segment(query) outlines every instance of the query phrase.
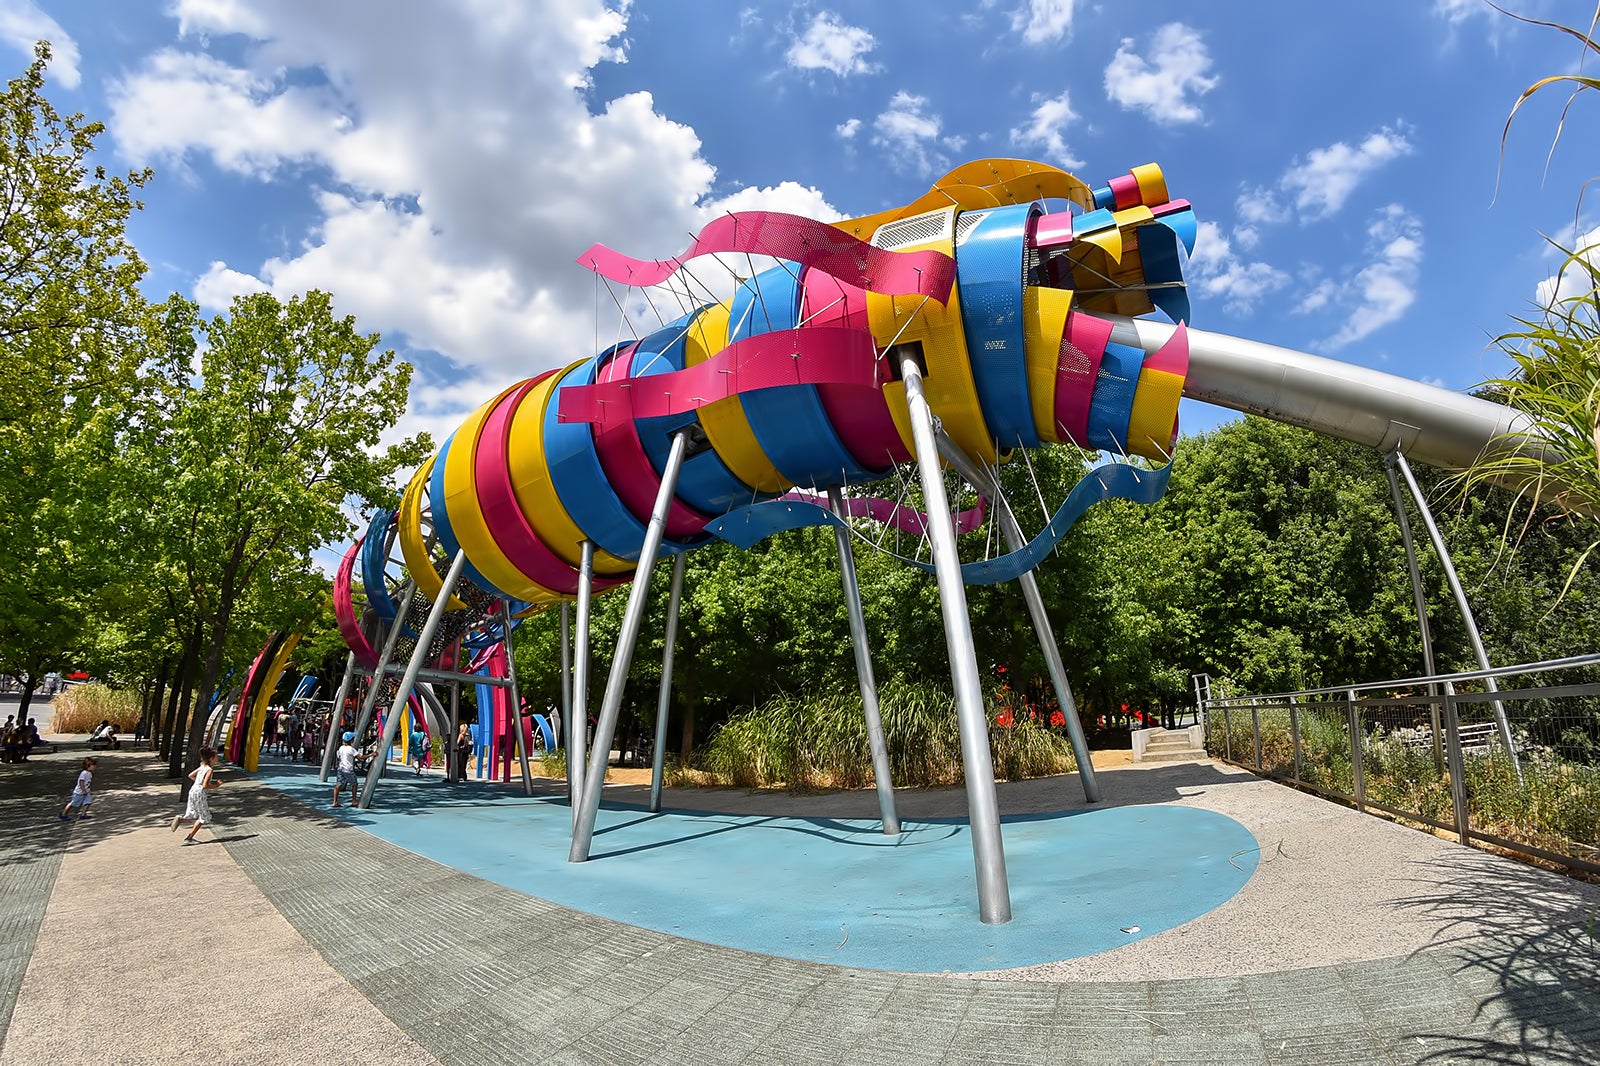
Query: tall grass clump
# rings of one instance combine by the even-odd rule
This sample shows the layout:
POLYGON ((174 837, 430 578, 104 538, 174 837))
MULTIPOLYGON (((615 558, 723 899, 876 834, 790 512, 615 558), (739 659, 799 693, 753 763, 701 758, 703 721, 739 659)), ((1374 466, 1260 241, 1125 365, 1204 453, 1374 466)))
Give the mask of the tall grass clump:
POLYGON ((553 779, 562 780, 566 779, 568 770, 567 750, 563 747, 552 750, 545 750, 540 757, 540 771, 542 776, 553 779))
POLYGON ((129 690, 115 689, 99 683, 87 683, 71 686, 53 699, 51 731, 58 734, 89 733, 104 720, 109 720, 122 732, 132 731, 141 719, 142 711, 137 694, 129 690))
MULTIPOLYGON (((809 695, 782 694, 728 720, 714 735, 702 755, 702 765, 718 783, 740 787, 784 787, 794 790, 867 787, 874 783, 868 739, 859 694, 853 690, 809 695)), ((899 787, 937 787, 963 784, 964 776, 954 696, 933 686, 913 684, 885 690, 879 697, 892 781, 899 787)), ((991 707, 989 735, 996 778, 1010 780, 1064 773, 1076 767, 1067 738, 1028 719, 1006 728, 998 727, 991 707)))

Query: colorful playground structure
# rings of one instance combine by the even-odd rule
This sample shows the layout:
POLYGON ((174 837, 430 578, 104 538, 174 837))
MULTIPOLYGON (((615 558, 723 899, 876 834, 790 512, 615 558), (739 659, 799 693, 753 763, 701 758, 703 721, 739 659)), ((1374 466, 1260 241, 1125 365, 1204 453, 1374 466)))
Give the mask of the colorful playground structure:
MULTIPOLYGON (((474 411, 407 485, 397 512, 379 512, 345 555, 335 582, 336 612, 350 651, 324 751, 331 752, 342 709, 365 686, 353 724, 358 735, 381 719, 380 753, 390 750, 405 718, 449 738, 460 713, 434 686, 482 685, 480 735, 509 771, 513 749, 530 792, 528 752, 536 726, 550 740, 550 723, 524 719, 509 649, 519 620, 554 605, 562 611, 562 712, 573 807, 570 861, 587 861, 604 778, 650 583, 634 579, 667 558, 673 565, 650 805, 659 810, 672 655, 686 552, 717 537, 745 546, 779 530, 827 523, 835 533, 885 834, 899 831, 853 559, 853 538, 874 521, 926 538, 929 560, 906 558, 936 576, 955 691, 982 922, 1005 922, 1012 916, 985 716, 964 585, 1018 581, 1046 657, 1089 801, 1099 794, 1071 690, 1033 574, 1082 511, 1109 495, 1149 502, 1163 494, 1183 394, 1384 448, 1410 482, 1402 452, 1433 465, 1458 467, 1515 437, 1514 414, 1503 407, 1377 372, 1192 329, 1179 247, 1192 252, 1197 226, 1189 203, 1171 198, 1161 168, 1144 164, 1097 187, 1044 163, 990 158, 961 166, 907 206, 835 224, 770 212, 733 213, 710 223, 679 256, 645 261, 597 245, 579 258, 609 290, 667 286, 682 315, 582 360, 511 385, 474 411), (1049 444, 1070 444, 1104 456, 1030 538, 999 487, 998 466, 1049 444), (628 605, 589 746, 589 616, 592 595, 631 583, 628 605), (778 264, 735 280, 731 296, 719 300, 688 264, 705 255, 766 256, 778 264), (964 560, 960 534, 988 520, 1004 553, 964 560), (980 507, 952 515, 946 471, 980 495, 980 507), (901 500, 875 498, 872 485, 899 481, 901 500), (915 484, 925 511, 903 503, 915 484), (1159 310, 1171 324, 1138 317, 1159 310)), ((259 738, 259 708, 240 699, 234 746, 259 738)), ((251 672, 283 669, 288 640, 260 657, 251 672)), ((358 804, 370 806, 383 760, 370 768, 358 804)))

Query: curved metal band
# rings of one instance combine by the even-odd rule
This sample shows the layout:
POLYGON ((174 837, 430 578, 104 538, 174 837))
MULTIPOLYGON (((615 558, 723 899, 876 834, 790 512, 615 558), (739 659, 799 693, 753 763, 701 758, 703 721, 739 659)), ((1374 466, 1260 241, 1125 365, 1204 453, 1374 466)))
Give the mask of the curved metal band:
POLYGON ((353 591, 351 583, 356 556, 363 550, 364 538, 358 538, 347 551, 335 576, 333 587, 334 612, 338 629, 346 645, 355 656, 358 665, 369 670, 376 668, 379 656, 361 628, 353 600, 353 591))
POLYGON ((984 214, 956 248, 962 318, 976 386, 986 423, 1002 447, 1036 447, 1040 442, 1032 420, 1022 309, 1026 250, 1031 222, 1041 211, 1037 204, 1002 206, 984 214))
MULTIPOLYGON (((640 440, 636 422, 630 419, 616 421, 602 428, 592 429, 594 449, 607 476, 607 483, 635 519, 642 524, 650 521, 661 483, 661 476, 652 465, 640 440)), ((668 543, 696 542, 710 516, 695 511, 675 495, 670 501, 665 519, 665 535, 668 543)), ((637 344, 618 349, 600 368, 595 379, 599 382, 629 381, 639 348, 637 344)))
POLYGON ((483 591, 496 594, 495 586, 478 568, 464 548, 459 538, 447 504, 445 477, 453 454, 470 462, 474 447, 477 429, 481 427, 481 417, 487 405, 480 405, 468 418, 467 423, 457 429, 443 444, 436 458, 429 482, 429 496, 431 507, 431 516, 436 537, 447 558, 453 558, 459 550, 465 554, 461 579, 483 591))
POLYGON ((1056 416, 1056 393, 1063 338, 1072 304, 1072 291, 1030 286, 1023 295, 1023 331, 1026 351, 1030 408, 1036 433, 1042 442, 1068 442, 1070 438, 1058 432, 1056 416))
POLYGON ((1091 447, 1125 454, 1128 450, 1128 428, 1135 394, 1144 356, 1142 349, 1109 342, 1101 363, 1089 412, 1089 431, 1088 442, 1091 447))
POLYGON ((444 507, 452 530, 469 563, 482 575, 488 587, 505 597, 533 603, 555 601, 558 597, 556 592, 529 579, 502 551, 486 519, 479 494, 476 473, 480 452, 485 446, 484 429, 490 415, 523 387, 519 382, 475 410, 461 425, 446 456, 442 478, 436 468, 435 481, 442 484, 444 507))
MULTIPOLYGON (((845 447, 862 467, 875 471, 887 471, 894 463, 911 461, 912 457, 900 435, 882 390, 819 384, 817 390, 828 420, 845 447)), ((819 271, 808 270, 801 276, 802 290, 801 318, 807 327, 838 326, 866 331, 868 327, 866 292, 819 271)), ((886 359, 880 359, 880 381, 889 381, 893 375, 886 359)))
MULTIPOLYGON (((516 412, 536 386, 557 374, 559 370, 551 370, 521 384, 489 413, 479 440, 474 474, 479 503, 486 523, 505 558, 531 583, 548 589, 563 598, 576 595, 579 578, 578 571, 559 557, 540 539, 518 502, 509 469, 510 430, 516 412)), ((594 592, 611 587, 625 578, 595 578, 594 592)), ((544 605, 529 599, 536 604, 527 613, 532 613, 544 605)))
MULTIPOLYGON (((573 568, 580 563, 582 541, 592 538, 587 528, 582 528, 565 507, 546 453, 546 415, 555 418, 551 399, 558 384, 586 366, 592 376, 593 358, 573 364, 564 371, 538 382, 527 394, 514 412, 509 432, 507 460, 512 486, 520 509, 546 547, 573 568)), ((597 573, 609 575, 632 574, 633 563, 614 554, 597 539, 594 563, 597 573)), ((587 434, 588 426, 578 426, 580 430, 587 434)))
POLYGON ((1177 435, 1178 406, 1188 366, 1187 330, 1181 324, 1173 337, 1156 352, 1146 357, 1141 370, 1128 429, 1128 447, 1130 452, 1155 460, 1164 460, 1170 457, 1177 435))
MULTIPOLYGON (((995 442, 986 424, 966 347, 958 290, 945 306, 915 298, 867 293, 871 330, 878 345, 921 343, 926 371, 925 386, 928 401, 947 434, 971 457, 993 465, 999 457, 995 442)), ((891 410, 908 451, 913 451, 909 421, 902 388, 886 389, 891 410)), ((949 253, 953 245, 954 209, 933 213, 945 216, 942 234, 906 247, 921 249, 928 248, 949 253)))
MULTIPOLYGON (((698 415, 701 426, 719 459, 753 496, 772 496, 787 490, 793 483, 784 478, 761 447, 746 415, 739 396, 730 396, 699 409, 698 415)), ((685 339, 685 366, 691 367, 706 361, 728 345, 730 306, 726 303, 708 308, 694 320, 685 339)))
MULTIPOLYGON (((443 590, 443 582, 424 541, 421 529, 422 497, 437 458, 435 454, 413 476, 403 493, 398 518, 398 533, 403 557, 412 580, 420 594, 430 602, 435 602, 443 590)), ((467 605, 452 594, 446 610, 465 610, 467 605)))
POLYGON ((375 511, 364 536, 360 559, 362 582, 369 608, 386 624, 393 621, 397 614, 397 607, 388 591, 386 570, 388 562, 387 552, 391 541, 391 530, 396 518, 396 512, 380 508, 375 511))
POLYGON ((1059 439, 1072 442, 1081 447, 1090 447, 1089 417, 1099 373, 1111 327, 1102 320, 1076 312, 1067 315, 1065 331, 1058 356, 1056 389, 1054 404, 1055 428, 1059 439))
MULTIPOLYGON (((877 475, 859 463, 842 442, 824 408, 815 386, 795 385, 741 394, 742 407, 763 449, 787 479, 796 484, 824 488, 874 479, 877 475)), ((801 285, 791 268, 778 267, 765 271, 742 284, 732 299, 730 340, 735 341, 758 334, 795 328, 799 321, 801 285)))

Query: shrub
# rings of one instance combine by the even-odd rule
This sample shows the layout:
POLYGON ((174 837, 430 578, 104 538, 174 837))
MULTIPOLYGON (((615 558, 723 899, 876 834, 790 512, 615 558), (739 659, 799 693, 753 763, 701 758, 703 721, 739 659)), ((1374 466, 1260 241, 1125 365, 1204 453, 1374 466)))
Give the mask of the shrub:
POLYGON ((115 689, 97 682, 72 686, 53 699, 51 732, 62 734, 89 733, 104 720, 110 720, 122 732, 132 732, 143 714, 136 692, 115 689))

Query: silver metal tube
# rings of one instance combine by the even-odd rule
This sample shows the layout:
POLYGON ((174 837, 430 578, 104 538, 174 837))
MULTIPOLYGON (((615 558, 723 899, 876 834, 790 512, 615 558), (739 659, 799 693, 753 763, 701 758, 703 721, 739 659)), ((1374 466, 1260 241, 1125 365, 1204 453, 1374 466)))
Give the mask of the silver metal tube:
MULTIPOLYGON (((1028 571, 1021 575, 1018 581, 1065 720, 1086 801, 1093 804, 1101 800, 1091 756, 1050 620, 1034 572, 1028 571)), ((941 454, 968 482, 988 494, 993 504, 993 512, 1011 552, 1026 547, 1027 540, 998 482, 968 457, 963 450, 940 431, 936 436, 941 454)))
POLYGON ((558 705, 558 712, 561 726, 565 726, 570 719, 572 702, 571 613, 571 603, 563 601, 560 607, 560 673, 558 705))
POLYGON ((1254 743, 1254 766, 1257 772, 1263 771, 1262 747, 1259 714, 1259 705, 1253 700, 1251 706, 1252 724, 1254 743))
POLYGON ((1353 688, 1346 692, 1347 714, 1351 743, 1353 782, 1353 793, 1358 811, 1363 810, 1365 802, 1364 767, 1364 730, 1358 710, 1356 693, 1353 688))
POLYGON ((447 774, 453 772, 454 776, 451 780, 465 781, 467 777, 467 768, 455 746, 455 737, 460 725, 460 685, 452 682, 450 689, 449 721, 448 734, 445 742, 447 774))
MULTIPOLYGON (((1502 405, 1367 368, 1249 340, 1187 328, 1190 363, 1183 390, 1185 396, 1385 450, 1400 445, 1413 459, 1435 467, 1464 470, 1488 451, 1540 453, 1543 449, 1526 415, 1502 405)), ((1113 325, 1111 340, 1154 352, 1167 342, 1177 327, 1153 320, 1104 315, 1113 325)))
POLYGON ((1454 683, 1446 681, 1444 685, 1443 698, 1450 783, 1455 826, 1461 844, 1469 843, 1469 810, 1463 758, 1460 743, 1459 718, 1454 698, 1455 694, 1454 683))
POLYGON ((652 813, 660 813, 664 770, 664 753, 670 705, 675 644, 687 553, 679 552, 674 559, 665 628, 662 674, 657 713, 653 737, 652 770, 649 809, 652 813))
MULTIPOLYGON (((860 690, 883 832, 887 835, 897 835, 901 830, 896 810, 891 770, 878 699, 858 581, 849 530, 836 525, 834 529, 854 656, 860 690)), ((831 509, 842 520, 846 519, 840 489, 830 488, 827 493, 831 509)))
POLYGON ((415 583, 408 582, 380 656, 378 664, 373 673, 367 694, 352 729, 358 742, 363 737, 372 717, 385 669, 392 658, 404 628, 405 621, 416 592, 415 583))
POLYGON ((956 700, 972 835, 981 922, 988 924, 1008 923, 1012 916, 985 709, 957 547, 934 434, 934 416, 923 390, 922 374, 914 356, 902 356, 901 368, 925 502, 930 519, 928 526, 956 700))
POLYGON ((503 648, 507 659, 507 678, 509 682, 509 696, 515 733, 515 741, 524 787, 524 794, 530 797, 533 793, 531 773, 519 693, 517 684, 511 636, 512 620, 509 601, 502 601, 503 648))
MULTIPOLYGON (((1419 625, 1425 675, 1432 676, 1436 673, 1434 651, 1425 595, 1421 579, 1408 513, 1396 469, 1395 457, 1399 451, 1391 451, 1385 455, 1385 469, 1403 542, 1419 625)), ((1432 743, 1436 768, 1443 773, 1444 765, 1438 703, 1431 705, 1432 743)), ((1435 694, 1438 688, 1430 684, 1428 688, 1430 695, 1435 694)))
POLYGON ((587 741, 587 708, 588 702, 590 621, 594 565, 594 543, 585 539, 581 547, 580 572, 576 616, 577 627, 572 705, 568 719, 566 740, 568 792, 574 827, 577 823, 579 800, 583 792, 587 741))
POLYGON ((613 658, 584 783, 569 856, 570 863, 588 860, 612 740, 626 686, 626 682, 648 598, 650 572, 664 539, 666 516, 671 504, 687 449, 688 440, 686 431, 679 431, 674 436, 643 543, 615 653, 613 658))
POLYGON ((319 781, 325 783, 328 778, 334 754, 333 740, 338 736, 342 717, 342 708, 352 686, 356 672, 356 659, 353 651, 347 655, 347 664, 333 704, 321 762, 319 781))
POLYGON ((447 610, 453 591, 458 583, 466 561, 465 553, 458 551, 445 577, 441 591, 431 610, 420 635, 406 674, 403 678, 385 721, 381 741, 369 768, 358 805, 362 810, 370 807, 371 798, 382 772, 400 722, 400 712, 407 700, 428 653, 429 647, 447 610))
POLYGON ((1302 756, 1298 705, 1292 696, 1287 700, 1289 713, 1294 780, 1298 783, 1302 780, 1302 756))
MULTIPOLYGON (((1443 570, 1446 580, 1458 607, 1476 660, 1483 671, 1491 670, 1490 664, 1469 604, 1450 555, 1434 520, 1432 514, 1403 454, 1397 450, 1392 453, 1394 465, 1406 483, 1443 570)), ((1519 786, 1523 784, 1523 776, 1503 703, 1499 699, 1492 702, 1502 742, 1512 763, 1519 786)), ((1489 692, 1500 691, 1494 677, 1488 677, 1483 680, 1489 692)))

